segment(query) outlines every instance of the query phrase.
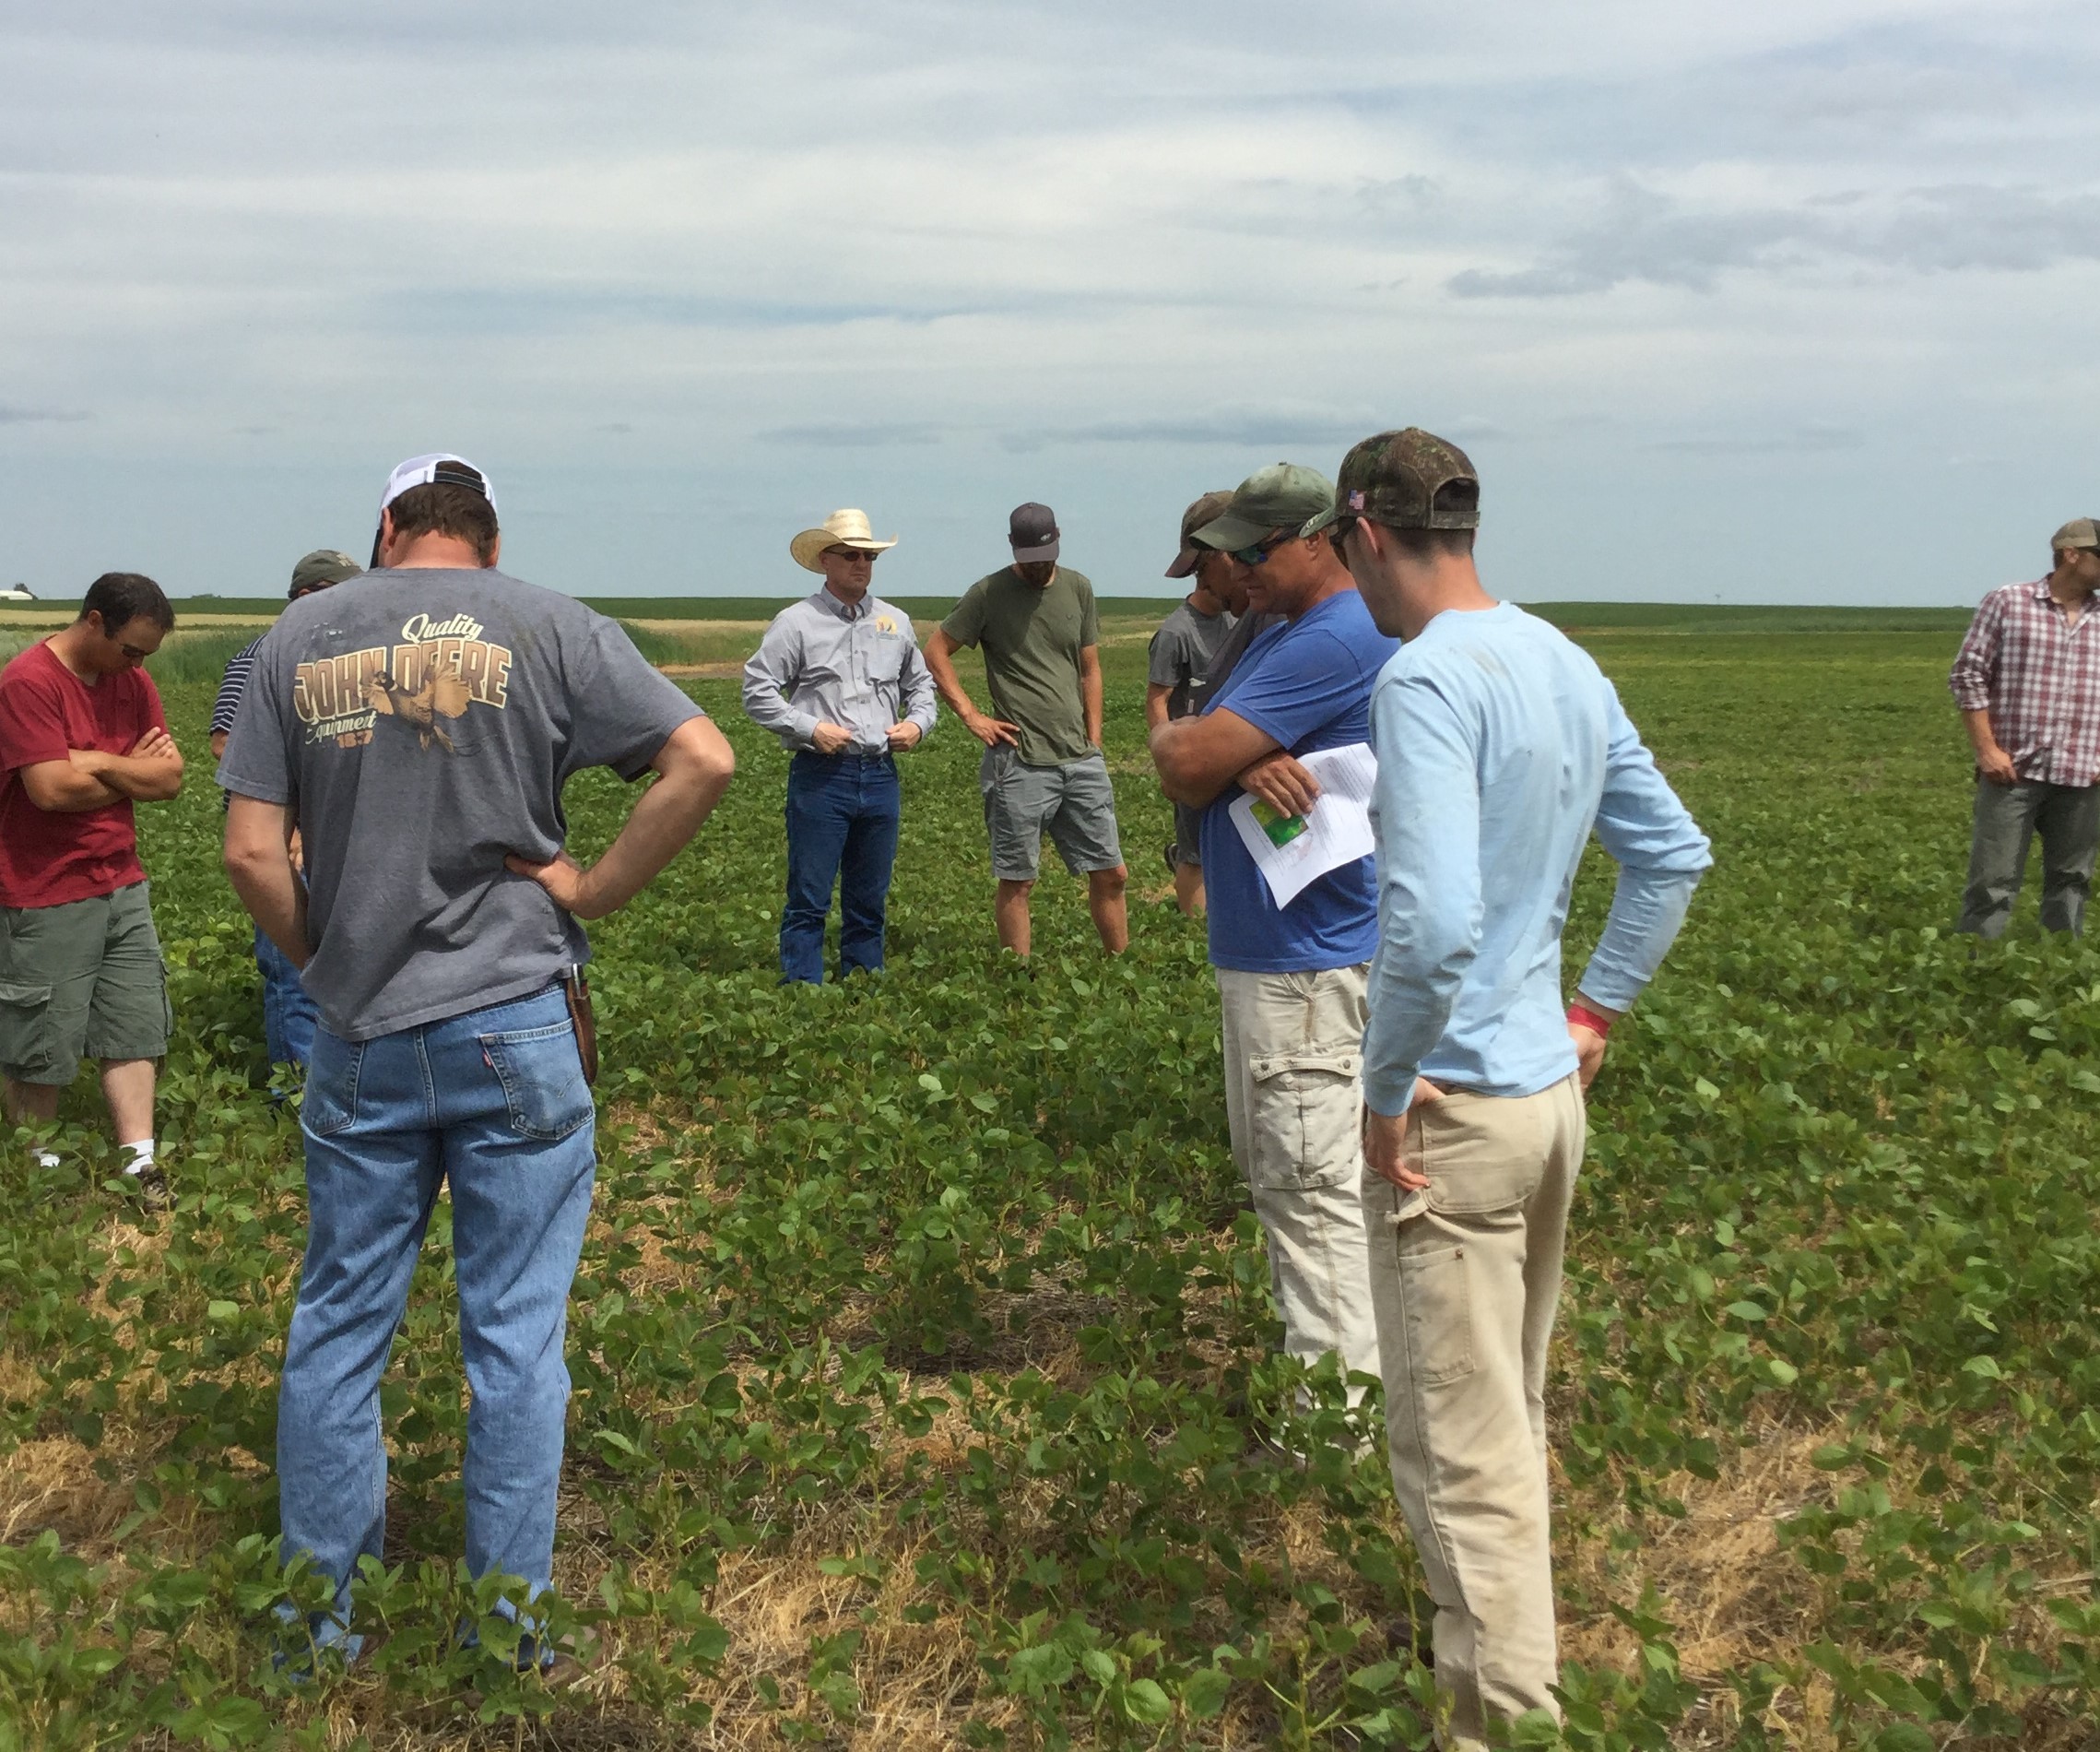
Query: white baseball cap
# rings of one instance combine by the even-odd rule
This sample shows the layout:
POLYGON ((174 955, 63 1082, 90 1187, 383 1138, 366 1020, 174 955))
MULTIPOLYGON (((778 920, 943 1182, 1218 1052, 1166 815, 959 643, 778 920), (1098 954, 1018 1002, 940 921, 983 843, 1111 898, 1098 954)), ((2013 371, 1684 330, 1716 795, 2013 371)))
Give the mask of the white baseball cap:
POLYGON ((412 457, 397 465, 390 474, 381 503, 382 511, 411 488, 440 481, 466 486, 480 493, 494 507, 496 503, 491 485, 484 472, 463 457, 452 453, 437 453, 412 457))
MULTIPOLYGON (((441 482, 468 487, 485 498, 493 511, 497 506, 491 484, 483 470, 454 453, 433 453, 412 457, 398 464, 390 474, 380 504, 382 513, 404 493, 420 485, 441 482)), ((375 528, 372 564, 376 569, 380 563, 380 531, 375 528)))

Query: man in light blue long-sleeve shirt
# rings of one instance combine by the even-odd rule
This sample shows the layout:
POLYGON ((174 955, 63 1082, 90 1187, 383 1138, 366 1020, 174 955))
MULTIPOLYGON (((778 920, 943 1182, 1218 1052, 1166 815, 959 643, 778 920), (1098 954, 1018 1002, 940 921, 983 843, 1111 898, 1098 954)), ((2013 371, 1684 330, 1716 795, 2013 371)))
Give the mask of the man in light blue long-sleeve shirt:
POLYGON ((1394 1481, 1436 1602, 1435 1675, 1452 1711, 1446 1746, 1483 1745, 1487 1719, 1558 1712, 1543 1391, 1569 1209, 1586 1138, 1582 1092, 1602 1061, 1606 1035, 1658 968, 1711 858, 1707 842, 1664 779, 1593 659, 1547 623, 1484 593, 1471 560, 1480 488, 1458 448, 1411 428, 1363 441, 1344 458, 1330 532, 1380 630, 1405 641, 1379 675, 1371 704, 1380 934, 1370 975, 1364 1046, 1366 1211, 1394 1481), (1571 1005, 1563 1011, 1561 939, 1577 866, 1593 830, 1621 869, 1609 922, 1571 1005))
POLYGON ((901 824, 900 787, 893 756, 915 746, 936 723, 936 691, 907 614, 870 594, 873 562, 894 542, 876 540, 864 512, 846 508, 792 539, 789 550, 799 565, 824 575, 824 587, 781 611, 745 668, 742 696, 746 714, 791 752, 786 803, 788 871, 780 937, 782 983, 822 983, 825 929, 835 884, 840 905, 840 976, 883 966, 887 901, 901 824))

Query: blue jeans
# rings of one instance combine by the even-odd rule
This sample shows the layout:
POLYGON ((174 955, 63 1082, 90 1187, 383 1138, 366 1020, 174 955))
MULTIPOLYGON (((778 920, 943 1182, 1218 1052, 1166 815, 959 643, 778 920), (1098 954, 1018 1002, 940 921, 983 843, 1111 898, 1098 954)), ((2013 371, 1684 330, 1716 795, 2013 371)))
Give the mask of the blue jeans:
POLYGON ((387 1484, 378 1391, 437 1191, 449 1181, 463 1354, 471 1396, 464 1468, 466 1560, 476 1577, 493 1570, 523 1578, 535 1592, 549 1584, 569 1379, 563 1358, 566 1305, 584 1236, 595 1174, 594 1110, 562 993, 555 988, 354 1045, 319 1026, 302 1110, 310 1229, 280 1387, 277 1459, 285 1557, 305 1551, 339 1584, 338 1618, 347 1623, 349 1583, 360 1557, 382 1555, 387 1484))
POLYGON ((840 974, 882 967, 887 898, 899 835, 900 790, 894 758, 886 754, 822 756, 805 751, 791 761, 786 797, 787 884, 779 938, 783 982, 821 983, 823 974, 823 939, 834 882, 840 897, 840 974))
POLYGON ((263 978, 264 1015, 268 1059, 272 1064, 290 1063, 304 1068, 311 1059, 317 1016, 315 1006, 304 988, 299 972, 275 943, 258 929, 254 938, 254 957, 263 978))

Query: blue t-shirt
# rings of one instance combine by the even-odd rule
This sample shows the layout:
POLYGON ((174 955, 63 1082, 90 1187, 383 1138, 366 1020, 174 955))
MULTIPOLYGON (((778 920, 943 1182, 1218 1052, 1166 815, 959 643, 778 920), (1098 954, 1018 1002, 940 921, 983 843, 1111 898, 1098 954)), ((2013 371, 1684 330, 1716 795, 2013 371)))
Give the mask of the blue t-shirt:
MULTIPOLYGON (((1233 784, 1204 811, 1201 839, 1211 963, 1221 968, 1259 973, 1319 971, 1369 962, 1378 941, 1374 859, 1367 856, 1312 882, 1286 908, 1279 910, 1228 812, 1242 791, 1233 784)), ((1399 642, 1379 633, 1359 594, 1352 587, 1316 604, 1300 617, 1266 632, 1253 643, 1205 711, 1229 709, 1296 755, 1369 740, 1368 706, 1374 681, 1399 642)))

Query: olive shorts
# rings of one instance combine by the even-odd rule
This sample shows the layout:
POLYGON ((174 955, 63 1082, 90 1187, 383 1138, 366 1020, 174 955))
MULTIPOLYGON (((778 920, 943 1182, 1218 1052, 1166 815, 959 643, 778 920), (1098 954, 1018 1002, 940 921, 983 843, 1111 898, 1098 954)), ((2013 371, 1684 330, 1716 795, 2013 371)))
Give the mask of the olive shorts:
POLYGON ((0 909, 0 1072, 18 1083, 65 1086, 74 1082, 83 1056, 108 1061, 159 1059, 166 1051, 172 1022, 161 954, 150 910, 147 883, 139 882, 101 896, 44 907, 0 909))

